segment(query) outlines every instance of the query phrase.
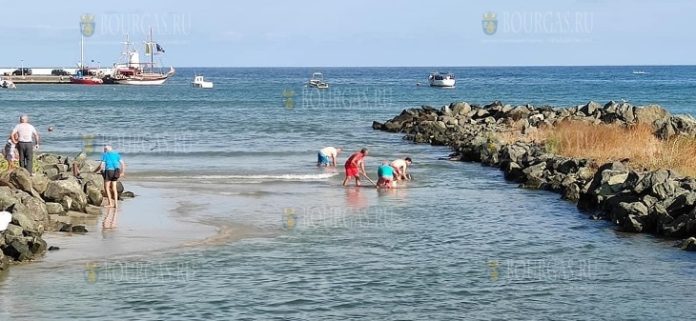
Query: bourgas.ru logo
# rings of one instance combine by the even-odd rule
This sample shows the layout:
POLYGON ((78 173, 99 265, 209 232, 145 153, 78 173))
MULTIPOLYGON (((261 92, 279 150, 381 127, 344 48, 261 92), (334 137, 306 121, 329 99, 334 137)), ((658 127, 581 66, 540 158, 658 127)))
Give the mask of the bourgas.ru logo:
POLYGON ((95 16, 91 14, 83 14, 82 16, 81 14, 80 26, 81 32, 84 37, 90 37, 94 34, 95 28, 95 16))
POLYGON ((484 34, 491 36, 497 33, 502 34, 519 36, 546 35, 556 35, 591 34, 594 30, 594 13, 581 11, 516 11, 497 13, 489 11, 483 14, 482 27, 484 34))
POLYGON ((487 12, 483 14, 482 25, 483 32, 487 35, 492 35, 496 33, 497 29, 498 22, 496 18, 496 14, 493 12, 487 12))
POLYGON ((293 90, 289 89, 284 89, 282 93, 283 101, 283 106, 287 109, 293 109, 295 106, 295 93, 293 90))

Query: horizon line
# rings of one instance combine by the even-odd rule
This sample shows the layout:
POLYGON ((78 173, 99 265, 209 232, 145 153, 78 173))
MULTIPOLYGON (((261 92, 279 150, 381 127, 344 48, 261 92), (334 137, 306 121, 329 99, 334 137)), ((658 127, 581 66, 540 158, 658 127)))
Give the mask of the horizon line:
MULTIPOLYGON (((387 65, 343 66, 338 65, 334 66, 176 66, 176 68, 299 68, 385 68, 507 68, 516 67, 520 68, 531 67, 691 67, 696 66, 696 64, 630 64, 624 65, 602 64, 582 64, 578 65, 465 65, 458 66, 454 65, 417 66, 391 66, 387 65)), ((77 68, 73 66, 43 66, 33 67, 25 65, 24 68, 36 68, 40 69, 57 68, 77 68)), ((6 69, 19 68, 19 66, 0 66, 0 69, 6 69)), ((110 68, 108 64, 99 68, 110 68)))

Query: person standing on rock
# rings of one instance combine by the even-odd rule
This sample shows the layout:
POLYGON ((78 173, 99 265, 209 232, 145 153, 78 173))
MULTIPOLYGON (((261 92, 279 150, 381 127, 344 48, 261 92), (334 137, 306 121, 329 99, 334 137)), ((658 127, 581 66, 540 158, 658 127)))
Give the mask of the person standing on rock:
POLYGON ((353 154, 348 158, 345 164, 345 177, 342 185, 345 187, 349 178, 354 177, 355 179, 356 186, 360 186, 360 173, 367 176, 364 165, 364 157, 368 155, 368 151, 365 147, 359 151, 353 154))
POLYGON ((318 167, 325 166, 331 166, 336 167, 336 161, 338 154, 343 150, 340 148, 330 147, 326 147, 318 151, 317 158, 318 156, 317 165, 318 167))
POLYGON ((104 187, 106 191, 108 202, 107 208, 118 208, 118 198, 117 183, 119 178, 125 176, 125 172, 126 166, 119 153, 113 150, 112 146, 106 145, 104 148, 104 153, 101 161, 95 172, 103 171, 104 183, 104 187))
POLYGON ((409 156, 404 159, 398 159, 394 160, 391 164, 391 167, 393 167, 395 171, 395 177, 397 181, 403 180, 410 179, 410 175, 408 172, 407 168, 412 164, 412 160, 409 156))
POLYGON ((11 135, 13 140, 17 142, 17 146, 20 166, 26 169, 33 176, 33 150, 39 148, 40 136, 34 126, 29 123, 29 117, 26 115, 22 115, 18 124, 14 128, 11 135))

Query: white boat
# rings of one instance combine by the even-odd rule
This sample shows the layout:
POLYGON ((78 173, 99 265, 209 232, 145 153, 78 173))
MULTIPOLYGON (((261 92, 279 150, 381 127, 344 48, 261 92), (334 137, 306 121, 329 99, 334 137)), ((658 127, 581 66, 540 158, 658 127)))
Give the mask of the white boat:
POLYGON ((309 81, 307 86, 312 87, 320 89, 327 89, 329 88, 329 84, 325 82, 324 81, 323 74, 319 72, 312 73, 312 77, 309 81))
POLYGON ((210 81, 205 81, 204 76, 198 75, 196 75, 192 83, 192 86, 196 88, 213 88, 214 84, 210 81))
POLYGON ((137 51, 130 49, 128 41, 125 42, 126 49, 124 53, 128 60, 128 64, 114 65, 113 83, 128 85, 161 85, 165 83, 168 78, 172 77, 175 73, 175 69, 171 66, 168 72, 164 73, 157 70, 155 62, 154 56, 164 53, 164 49, 157 43, 152 40, 152 29, 150 29, 150 35, 149 40, 145 42, 145 55, 150 57, 150 61, 145 63, 141 63, 137 51))
POLYGON ((456 80, 454 75, 450 73, 443 74, 436 72, 432 72, 428 78, 429 83, 431 87, 446 87, 450 88, 455 87, 456 80))
POLYGON ((16 85, 10 80, 2 78, 0 78, 0 88, 16 89, 16 85))

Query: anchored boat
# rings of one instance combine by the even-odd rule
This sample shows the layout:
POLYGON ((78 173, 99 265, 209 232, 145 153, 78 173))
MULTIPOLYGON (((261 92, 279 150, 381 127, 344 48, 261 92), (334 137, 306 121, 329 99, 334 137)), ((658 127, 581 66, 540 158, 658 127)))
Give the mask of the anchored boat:
POLYGON ((148 41, 145 42, 145 55, 150 57, 149 62, 144 63, 140 63, 138 52, 131 49, 127 37, 125 43, 125 50, 123 54, 128 58, 126 64, 119 64, 115 65, 113 75, 111 76, 113 83, 129 85, 162 85, 168 79, 175 74, 175 69, 171 66, 168 72, 161 72, 159 67, 156 65, 154 57, 156 55, 162 54, 166 51, 159 44, 153 41, 152 34, 152 29, 150 29, 150 35, 148 41))
POLYGON ((210 81, 206 81, 202 75, 196 75, 192 83, 192 86, 196 88, 213 88, 214 83, 210 81))
POLYGON ((454 74, 448 73, 443 74, 436 72, 432 72, 428 78, 429 83, 431 87, 445 87, 450 88, 454 87, 456 82, 454 74))
POLYGON ((309 81, 307 86, 312 87, 320 89, 327 89, 329 88, 329 84, 325 82, 324 81, 323 74, 320 72, 316 72, 312 74, 312 78, 309 81))

